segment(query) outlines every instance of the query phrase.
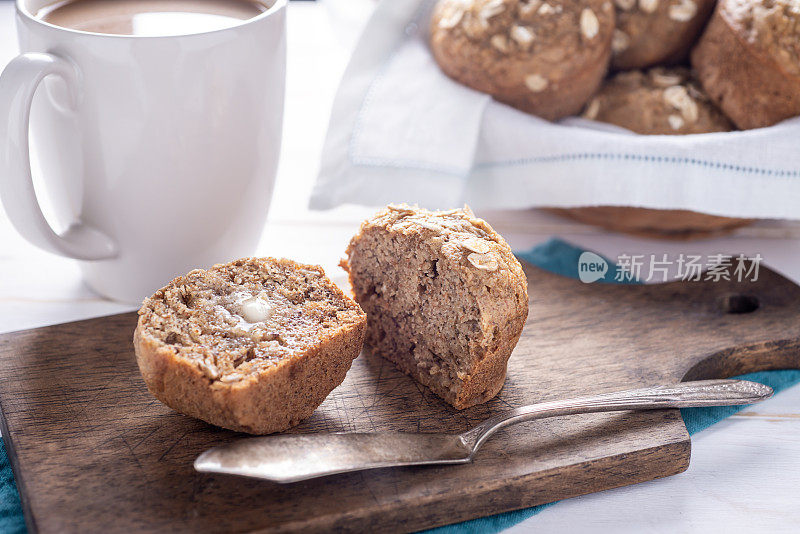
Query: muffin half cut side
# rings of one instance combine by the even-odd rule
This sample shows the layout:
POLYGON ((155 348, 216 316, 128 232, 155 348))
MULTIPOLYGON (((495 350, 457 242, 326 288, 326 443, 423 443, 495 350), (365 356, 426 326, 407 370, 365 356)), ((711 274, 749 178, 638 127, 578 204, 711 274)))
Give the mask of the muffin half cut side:
POLYGON ((221 427, 254 434, 265 434, 285 430, 311 415, 333 389, 341 383, 361 349, 367 319, 360 307, 327 278, 320 267, 300 264, 288 260, 250 258, 191 272, 174 280, 145 301, 140 311, 134 341, 137 362, 147 387, 156 398, 177 411, 221 427))
POLYGON ((484 221, 475 217, 469 209, 434 212, 406 206, 391 206, 363 224, 347 249, 348 259, 342 263, 349 272, 356 298, 368 315, 368 331, 365 342, 367 350, 384 357, 456 408, 461 409, 487 401, 499 392, 505 380, 507 362, 519 338, 528 313, 527 285, 524 272, 505 241, 484 221))

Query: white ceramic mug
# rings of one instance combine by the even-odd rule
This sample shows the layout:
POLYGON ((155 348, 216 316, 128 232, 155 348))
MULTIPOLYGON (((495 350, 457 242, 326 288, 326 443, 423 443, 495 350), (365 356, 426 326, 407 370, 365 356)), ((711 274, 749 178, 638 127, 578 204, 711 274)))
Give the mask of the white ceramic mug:
POLYGON ((280 148, 286 67, 285 0, 277 0, 269 10, 236 26, 199 34, 152 37, 95 34, 53 26, 32 15, 54 0, 17 0, 17 24, 21 51, 0 76, 0 194, 11 223, 25 238, 43 249, 79 260, 84 279, 96 291, 113 299, 136 303, 180 273, 252 254, 263 229, 272 192, 280 148), (37 155, 42 179, 53 203, 55 221, 67 229, 57 234, 42 213, 32 182, 29 146, 37 155))

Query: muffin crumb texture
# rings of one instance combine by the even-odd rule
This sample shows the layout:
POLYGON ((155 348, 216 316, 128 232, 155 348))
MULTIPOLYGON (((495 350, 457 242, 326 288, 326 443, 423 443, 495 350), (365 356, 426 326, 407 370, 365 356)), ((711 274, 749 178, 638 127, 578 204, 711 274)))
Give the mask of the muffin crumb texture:
POLYGON ((365 345, 367 350, 384 357, 459 410, 489 400, 499 392, 505 379, 507 361, 519 338, 528 313, 527 282, 521 266, 502 237, 467 208, 434 212, 405 205, 390 206, 363 224, 349 245, 343 266, 348 270, 356 298, 369 316, 365 345))
POLYGON ((306 418, 343 379, 352 361, 359 353, 365 327, 365 316, 362 310, 325 276, 321 268, 297 263, 287 260, 250 258, 191 272, 174 280, 145 301, 141 309, 134 340, 140 370, 150 391, 164 403, 181 412, 225 428, 258 434, 282 431, 306 418))

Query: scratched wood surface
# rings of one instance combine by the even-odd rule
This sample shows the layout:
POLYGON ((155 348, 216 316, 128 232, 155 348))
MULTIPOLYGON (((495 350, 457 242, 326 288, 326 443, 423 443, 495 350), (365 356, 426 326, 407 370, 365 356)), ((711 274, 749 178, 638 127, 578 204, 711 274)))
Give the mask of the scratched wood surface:
MULTIPOLYGON (((131 344, 135 314, 125 314, 0 335, 0 405, 3 415, 2 428, 31 531, 69 532, 313 530, 372 531, 418 530, 674 474, 689 466, 690 442, 678 410, 565 417, 513 426, 490 439, 470 465, 389 469, 347 474, 283 486, 261 481, 192 472, 192 461, 204 449, 242 437, 173 412, 152 398, 138 375, 131 344)), ((800 287, 762 267, 758 282, 674 283, 656 286, 588 285, 526 266, 532 303, 528 324, 511 360, 506 385, 497 399, 458 413, 381 359, 363 353, 355 362, 345 381, 296 432, 359 431, 394 431, 460 432, 500 410, 544 400, 682 380, 728 376, 761 369, 800 367, 800 287)))

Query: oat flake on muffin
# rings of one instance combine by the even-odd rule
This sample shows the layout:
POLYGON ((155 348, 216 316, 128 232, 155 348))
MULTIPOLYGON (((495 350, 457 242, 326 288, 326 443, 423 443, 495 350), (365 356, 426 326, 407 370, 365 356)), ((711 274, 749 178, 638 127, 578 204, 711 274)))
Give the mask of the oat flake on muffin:
POLYGON ((609 0, 439 0, 432 17, 430 43, 435 59, 446 74, 459 82, 527 112, 552 120, 577 113, 599 85, 606 71, 611 52, 611 40, 614 24, 614 8, 609 0))

